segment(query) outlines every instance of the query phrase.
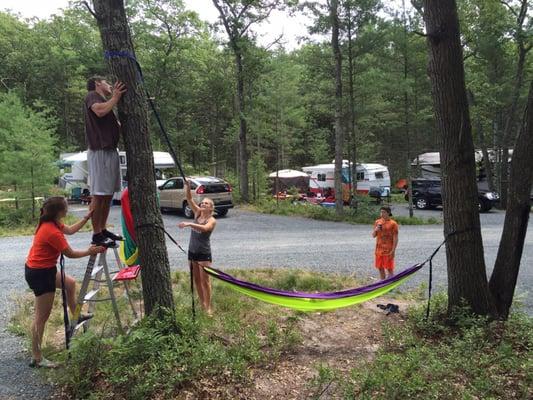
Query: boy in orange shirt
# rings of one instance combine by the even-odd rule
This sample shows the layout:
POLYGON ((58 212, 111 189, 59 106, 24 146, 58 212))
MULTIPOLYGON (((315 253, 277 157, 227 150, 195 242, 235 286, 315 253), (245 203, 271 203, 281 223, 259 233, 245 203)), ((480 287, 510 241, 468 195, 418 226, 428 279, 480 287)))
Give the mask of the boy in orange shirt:
POLYGON ((392 214, 390 207, 385 206, 380 209, 381 218, 377 219, 374 224, 374 229, 371 236, 376 238, 375 259, 375 266, 379 271, 381 279, 385 279, 387 271, 387 277, 393 276, 394 272, 394 260, 395 252, 398 242, 398 224, 390 218, 392 214))

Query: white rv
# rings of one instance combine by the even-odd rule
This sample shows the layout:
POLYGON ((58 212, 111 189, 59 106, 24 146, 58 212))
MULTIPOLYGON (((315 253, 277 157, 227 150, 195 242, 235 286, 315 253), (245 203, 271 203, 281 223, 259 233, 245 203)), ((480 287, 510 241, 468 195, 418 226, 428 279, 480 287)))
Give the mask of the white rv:
MULTIPOLYGON (((71 171, 62 174, 59 180, 59 186, 68 190, 76 191, 80 192, 85 189, 88 189, 90 178, 88 171, 87 158, 87 151, 75 153, 65 153, 60 155, 60 162, 63 167, 69 167, 71 171)), ((158 183, 164 182, 166 178, 163 170, 175 167, 175 164, 170 154, 166 152, 157 151, 153 152, 156 179, 158 183)), ((127 165, 126 152, 119 151, 121 178, 121 190, 127 188, 127 165)), ((115 193, 113 201, 119 201, 122 193, 115 193)))
MULTIPOLYGON (((390 178, 388 168, 380 164, 370 163, 365 163, 356 165, 357 179, 357 192, 362 193, 368 193, 371 188, 386 188, 390 190, 390 178)), ((310 176, 310 181, 309 186, 311 192, 320 193, 327 189, 334 189, 334 163, 329 164, 321 164, 313 166, 304 167, 301 169, 310 176)), ((350 164, 347 160, 343 160, 342 173, 342 177, 343 185, 350 186, 350 164)))

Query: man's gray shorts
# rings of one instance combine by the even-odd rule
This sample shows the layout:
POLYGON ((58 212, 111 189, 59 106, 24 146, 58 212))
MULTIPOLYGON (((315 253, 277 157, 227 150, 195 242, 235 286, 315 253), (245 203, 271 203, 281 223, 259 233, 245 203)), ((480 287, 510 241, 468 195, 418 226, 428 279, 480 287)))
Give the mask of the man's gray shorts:
POLYGON ((89 178, 89 183, 91 195, 110 196, 116 192, 120 192, 121 187, 120 164, 118 150, 88 150, 87 155, 89 178))

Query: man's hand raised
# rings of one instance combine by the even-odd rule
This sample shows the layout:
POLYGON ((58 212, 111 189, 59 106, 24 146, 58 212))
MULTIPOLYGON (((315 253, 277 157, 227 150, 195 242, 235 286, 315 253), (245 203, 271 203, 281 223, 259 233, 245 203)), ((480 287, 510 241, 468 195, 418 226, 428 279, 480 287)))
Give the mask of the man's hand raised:
POLYGON ((114 98, 116 102, 118 102, 123 94, 124 93, 127 91, 126 86, 125 84, 119 81, 117 81, 114 85, 112 98, 113 97, 114 98))

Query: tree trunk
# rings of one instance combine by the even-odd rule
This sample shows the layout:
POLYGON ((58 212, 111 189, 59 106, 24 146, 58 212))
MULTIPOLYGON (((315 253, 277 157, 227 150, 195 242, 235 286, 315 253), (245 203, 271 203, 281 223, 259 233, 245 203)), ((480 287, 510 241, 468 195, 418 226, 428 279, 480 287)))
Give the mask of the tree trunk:
POLYGON ((459 25, 455 0, 424 0, 424 18, 428 37, 429 61, 428 69, 431 80, 437 131, 440 137, 440 153, 442 176, 442 188, 444 223, 444 231, 448 238, 446 249, 448 276, 448 307, 449 311, 466 301, 474 313, 486 315, 495 313, 494 305, 488 288, 485 267, 479 216, 475 168, 474 149, 464 77, 463 57, 459 34, 459 25))
POLYGON ((524 24, 528 14, 529 0, 521 0, 519 12, 515 14, 516 18, 516 31, 514 35, 518 51, 518 57, 513 90, 505 124, 503 135, 502 156, 502 161, 500 165, 501 186, 500 187, 500 203, 502 208, 506 210, 509 185, 509 147, 514 140, 516 122, 515 118, 521 90, 523 84, 524 68, 527 54, 532 48, 524 43, 524 24))
POLYGON ((510 180, 508 202, 503 231, 494 268, 489 285, 491 292, 494 297, 499 314, 502 318, 507 318, 512 304, 525 238, 527 231, 530 212, 530 193, 533 186, 533 80, 530 86, 526 110, 521 129, 515 144, 510 171, 510 180))
POLYGON ((500 164, 501 172, 500 202, 503 209, 506 209, 507 203, 509 184, 509 147, 513 140, 516 124, 516 112, 518 108, 520 93, 523 83, 524 67, 527 51, 524 47, 523 43, 519 43, 519 54, 512 97, 510 106, 507 114, 507 118, 503 134, 502 164, 500 164))
MULTIPOLYGON (((169 264, 164 234, 160 228, 163 224, 157 200, 152 147, 149 136, 145 94, 134 61, 124 57, 112 57, 108 61, 111 74, 127 85, 127 91, 118 105, 119 114, 127 157, 128 171, 128 184, 133 216, 136 223, 135 231, 142 265, 142 284, 145 310, 148 315, 156 312, 161 315, 161 308, 174 309, 169 264)), ((122 0, 94 0, 94 9, 103 44, 104 51, 120 51, 135 55, 126 16, 122 0)))
MULTIPOLYGON (((347 20, 348 57, 349 90, 349 139, 348 141, 351 155, 350 160, 352 164, 349 166, 352 190, 352 195, 355 197, 357 193, 357 156, 356 133, 355 97, 354 78, 354 65, 353 44, 352 31, 353 33, 352 18, 350 4, 346 2, 347 20)), ((353 205, 356 206, 357 202, 353 201, 353 205)))
POLYGON ((35 220, 36 217, 35 212, 35 191, 34 172, 34 167, 32 164, 30 168, 31 180, 31 191, 32 211, 32 220, 35 220))
POLYGON ((343 142, 342 119, 342 60, 339 42, 339 31, 338 4, 338 0, 332 0, 330 7, 330 15, 332 26, 332 46, 335 63, 335 168, 334 173, 335 183, 335 206, 337 215, 342 215, 343 211, 342 173, 342 169, 343 153, 342 148, 343 142))
POLYGON ((239 114, 239 122, 240 126, 239 131, 239 157, 240 183, 241 197, 242 201, 247 202, 249 201, 248 181, 248 163, 247 140, 247 122, 245 116, 244 84, 244 77, 242 57, 241 50, 237 48, 234 48, 235 54, 235 59, 237 78, 237 95, 236 99, 237 105, 237 110, 239 114))

